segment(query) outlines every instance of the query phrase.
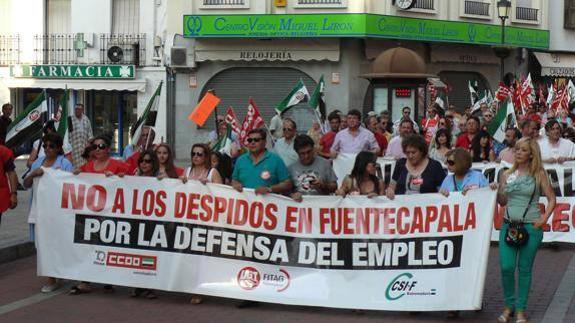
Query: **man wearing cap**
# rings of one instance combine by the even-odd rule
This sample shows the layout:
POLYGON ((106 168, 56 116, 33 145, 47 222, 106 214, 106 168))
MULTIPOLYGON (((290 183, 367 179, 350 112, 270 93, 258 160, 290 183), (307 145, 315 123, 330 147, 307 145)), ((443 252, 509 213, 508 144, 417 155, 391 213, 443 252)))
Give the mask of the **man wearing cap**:
POLYGON ((82 158, 82 154, 87 144, 89 139, 93 137, 93 134, 90 120, 88 118, 84 113, 84 105, 80 103, 75 104, 74 115, 70 117, 71 122, 69 126, 69 141, 72 147, 72 161, 74 168, 78 168, 84 164, 86 160, 82 158))

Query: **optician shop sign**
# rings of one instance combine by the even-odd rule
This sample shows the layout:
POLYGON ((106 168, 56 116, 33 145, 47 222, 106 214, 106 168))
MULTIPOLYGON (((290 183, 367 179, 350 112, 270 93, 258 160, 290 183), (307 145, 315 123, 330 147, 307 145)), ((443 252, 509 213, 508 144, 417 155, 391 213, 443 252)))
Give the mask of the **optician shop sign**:
POLYGON ((10 67, 10 76, 17 78, 34 78, 57 79, 61 78, 72 79, 135 79, 135 65, 14 65, 10 67))
MULTIPOLYGON (((490 45, 501 45, 501 27, 497 25, 424 19, 368 14, 295 14, 293 15, 184 15, 183 20, 184 36, 192 38, 228 38, 232 37, 247 38, 296 38, 319 37, 360 37, 391 38, 415 40, 490 45)), ((511 46, 547 49, 549 45, 549 31, 536 29, 513 27, 505 27, 505 44, 511 46)))

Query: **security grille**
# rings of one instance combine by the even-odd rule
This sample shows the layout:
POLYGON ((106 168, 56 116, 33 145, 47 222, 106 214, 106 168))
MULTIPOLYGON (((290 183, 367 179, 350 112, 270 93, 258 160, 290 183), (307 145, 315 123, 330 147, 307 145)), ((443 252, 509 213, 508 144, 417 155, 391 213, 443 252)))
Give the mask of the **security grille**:
MULTIPOLYGON (((276 113, 274 109, 287 95, 301 78, 311 95, 317 83, 306 74, 298 70, 290 68, 260 68, 238 67, 228 69, 216 75, 204 86, 201 97, 210 89, 215 89, 216 95, 222 99, 217 110, 218 115, 223 115, 229 106, 233 106, 240 123, 243 121, 250 96, 254 101, 268 126, 271 119, 276 113)), ((313 110, 309 108, 307 102, 298 104, 287 111, 284 116, 294 119, 299 131, 308 130, 315 119, 313 110)), ((214 129, 215 122, 213 113, 204 126, 205 129, 214 129)))

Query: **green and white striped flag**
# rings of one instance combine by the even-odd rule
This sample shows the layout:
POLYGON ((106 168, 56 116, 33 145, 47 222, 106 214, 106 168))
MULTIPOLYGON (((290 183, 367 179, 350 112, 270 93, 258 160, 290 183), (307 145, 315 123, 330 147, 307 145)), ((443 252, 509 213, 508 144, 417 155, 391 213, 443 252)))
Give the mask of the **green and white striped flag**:
POLYGON ((48 109, 45 92, 44 91, 38 95, 26 108, 10 125, 8 129, 5 142, 7 147, 14 148, 18 147, 24 142, 34 136, 38 131, 42 129, 42 121, 43 119, 42 114, 47 113, 48 109))
POLYGON ((214 145, 212 148, 212 151, 217 151, 221 153, 226 154, 231 157, 231 150, 233 141, 232 140, 232 131, 231 127, 229 123, 227 123, 226 125, 227 131, 226 129, 226 134, 220 138, 218 140, 214 145))
POLYGON ((300 79, 296 85, 284 99, 279 104, 275 109, 278 114, 280 114, 288 109, 293 106, 301 102, 309 99, 309 93, 302 80, 300 79))
POLYGON ((131 143, 135 145, 137 144, 144 126, 154 127, 156 122, 157 110, 159 103, 161 90, 163 82, 160 82, 156 90, 150 99, 142 115, 138 118, 136 122, 133 126, 131 132, 131 143))
POLYGON ((514 107, 511 99, 508 99, 502 103, 492 121, 488 127, 488 131, 491 136, 496 140, 501 143, 503 143, 505 136, 505 132, 507 128, 512 127, 517 127, 517 124, 514 107))
POLYGON ((311 108, 315 109, 316 114, 319 116, 322 121, 325 120, 326 116, 324 96, 325 86, 324 76, 322 75, 315 89, 310 98, 308 103, 311 108))
POLYGON ((66 89, 59 103, 59 106, 57 114, 55 118, 56 120, 55 125, 57 132, 62 138, 66 138, 65 141, 66 142, 68 135, 68 122, 69 122, 68 118, 70 109, 69 90, 66 89))

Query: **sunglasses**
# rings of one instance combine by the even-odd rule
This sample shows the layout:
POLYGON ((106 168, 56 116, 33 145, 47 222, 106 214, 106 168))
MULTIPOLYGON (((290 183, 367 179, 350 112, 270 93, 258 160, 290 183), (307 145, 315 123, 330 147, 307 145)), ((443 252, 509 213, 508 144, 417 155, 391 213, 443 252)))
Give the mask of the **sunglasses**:
POLYGON ((145 163, 150 164, 152 163, 152 159, 149 159, 145 158, 141 160, 140 159, 139 163, 145 163))
POLYGON ((291 128, 283 128, 283 130, 284 132, 288 131, 292 131, 295 129, 291 128))
POLYGON ((199 157, 203 157, 204 155, 204 153, 200 152, 192 152, 191 155, 193 157, 197 157, 195 156, 199 157))
POLYGON ((452 115, 446 115, 447 118, 452 119, 455 117, 452 115))
POLYGON ((45 149, 55 149, 57 146, 54 144, 44 144, 41 146, 45 149))
POLYGON ((446 163, 450 166, 454 166, 455 165, 455 161, 453 160, 447 160, 446 163))
POLYGON ((92 145, 92 149, 97 150, 95 149, 103 150, 109 147, 108 146, 108 145, 104 143, 100 143, 102 144, 94 144, 92 145))
MULTIPOLYGON (((251 142, 257 143, 261 141, 263 139, 261 138, 248 138, 247 141, 249 143, 253 143, 251 142)), ((285 132, 285 129, 284 130, 285 132)))
POLYGON ((494 116, 492 115, 484 115, 484 118, 491 118, 494 116))

